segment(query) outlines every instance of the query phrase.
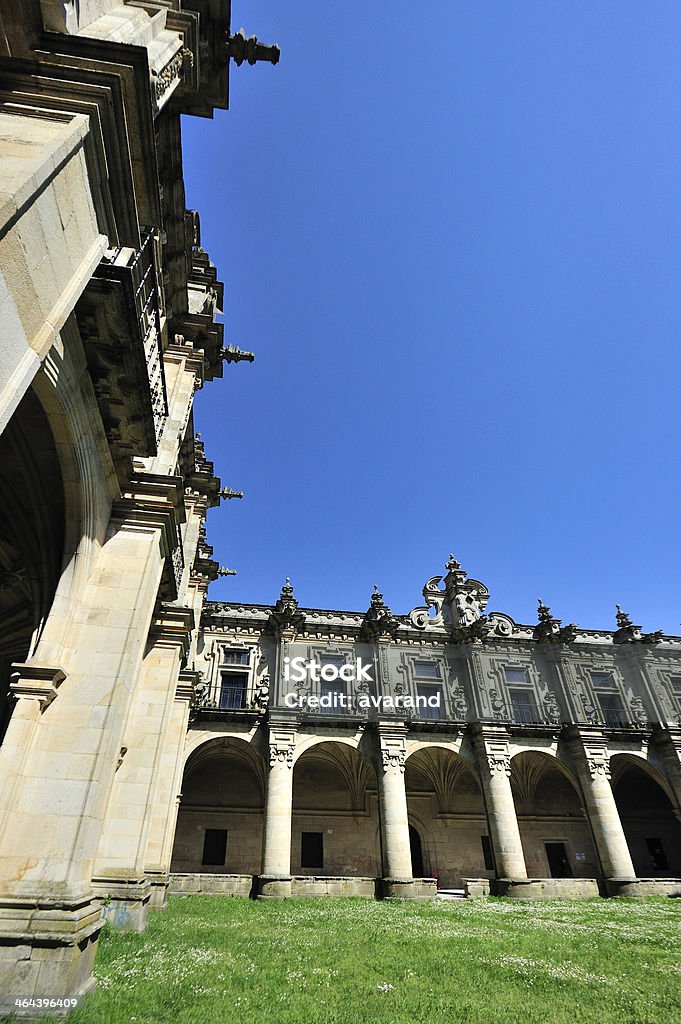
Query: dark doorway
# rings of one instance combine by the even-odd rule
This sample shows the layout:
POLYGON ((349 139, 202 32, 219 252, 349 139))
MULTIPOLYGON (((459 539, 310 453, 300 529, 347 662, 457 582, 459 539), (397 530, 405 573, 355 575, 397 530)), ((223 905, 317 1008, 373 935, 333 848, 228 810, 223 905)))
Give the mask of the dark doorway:
POLYGON ((420 835, 413 825, 409 825, 409 832, 412 869, 412 877, 419 878, 424 877, 424 867, 422 847, 420 835))
POLYGON ((546 854, 549 866, 550 876, 554 878, 568 878, 574 876, 570 866, 566 850, 565 844, 558 842, 545 843, 546 854))

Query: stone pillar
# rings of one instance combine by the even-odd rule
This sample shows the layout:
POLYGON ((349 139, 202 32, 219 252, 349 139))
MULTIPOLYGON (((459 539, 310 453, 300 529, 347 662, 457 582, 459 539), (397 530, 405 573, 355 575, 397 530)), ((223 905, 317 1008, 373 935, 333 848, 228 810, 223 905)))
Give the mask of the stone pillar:
POLYGON ((151 883, 150 909, 165 909, 167 905, 167 892, 180 802, 185 760, 184 754, 191 702, 198 677, 198 672, 180 672, 170 716, 161 762, 160 776, 152 813, 145 863, 145 872, 151 883))
POLYGON ((93 891, 104 899, 106 918, 120 930, 144 931, 146 925, 146 916, 151 893, 151 882, 145 871, 145 861, 153 808, 162 769, 163 756, 177 682, 180 659, 186 655, 194 619, 192 610, 181 606, 161 605, 149 635, 151 646, 144 659, 124 736, 124 742, 106 814, 93 875, 93 891))
POLYGON ((378 768, 379 807, 382 843, 383 875, 381 882, 383 897, 395 896, 413 898, 415 891, 412 869, 407 805, 404 773, 406 758, 406 729, 404 725, 391 722, 378 722, 380 762, 378 768))
POLYGON ((674 796, 674 813, 678 820, 681 821, 681 728, 668 728, 654 732, 652 739, 655 750, 663 766, 665 775, 674 796))
POLYGON ((258 886, 260 898, 283 898, 291 895, 291 836, 294 752, 296 739, 295 724, 286 721, 280 722, 271 719, 269 743, 270 763, 266 795, 263 867, 258 886))
POLYGON ((585 806, 604 873, 606 888, 609 894, 628 893, 629 888, 636 883, 636 876, 610 782, 609 752, 605 739, 598 730, 587 730, 580 726, 570 738, 570 750, 584 796, 585 806))
MULTIPOLYGON (((100 548, 83 591, 77 619, 64 625, 65 677, 53 698, 39 715, 20 699, 17 718, 0 750, 0 777, 13 780, 0 794, 0 991, 27 997, 47 993, 62 997, 81 996, 93 986, 92 969, 97 938, 101 925, 101 904, 92 891, 93 866, 131 707, 165 562, 177 539, 176 504, 167 499, 178 491, 174 481, 145 478, 116 505, 104 545, 100 548), (25 745, 19 768, 14 762, 15 730, 27 731, 18 741, 25 745)), ((21 693, 22 676, 32 685, 31 666, 21 666, 16 693, 21 693)), ((40 644, 32 664, 40 665, 40 644)))
POLYGON ((510 880, 522 880, 528 878, 510 781, 511 770, 508 740, 503 730, 483 727, 476 734, 476 747, 492 845, 495 859, 497 879, 510 880))

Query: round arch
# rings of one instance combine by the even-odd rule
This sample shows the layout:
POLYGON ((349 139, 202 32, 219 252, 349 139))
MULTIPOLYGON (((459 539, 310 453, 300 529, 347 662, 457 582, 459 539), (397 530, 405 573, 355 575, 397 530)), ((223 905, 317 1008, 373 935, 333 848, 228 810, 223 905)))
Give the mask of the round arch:
POLYGON ((564 762, 553 753, 543 750, 527 749, 517 752, 511 759, 511 786, 527 870, 529 877, 582 878, 600 877, 601 870, 588 819, 584 810, 582 793, 577 778, 564 762))
POLYGON ((409 753, 405 767, 405 782, 409 822, 417 829, 421 840, 424 873, 437 879, 440 889, 463 888, 463 878, 491 877, 492 873, 487 854, 489 841, 486 813, 480 778, 477 768, 463 753, 446 744, 423 743, 409 753))
POLYGON ((622 752, 611 756, 611 783, 620 818, 637 876, 645 878, 681 877, 681 824, 675 812, 674 794, 667 780, 656 767, 639 754, 622 752))
POLYGON ((377 877, 380 873, 380 850, 378 804, 378 784, 374 765, 357 743, 346 739, 314 737, 297 749, 293 767, 291 874, 307 876, 377 877))
POLYGON ((266 779, 264 762, 258 751, 242 737, 216 736, 197 745, 190 751, 185 764, 181 797, 172 860, 172 872, 256 875, 260 870, 262 850, 266 779))

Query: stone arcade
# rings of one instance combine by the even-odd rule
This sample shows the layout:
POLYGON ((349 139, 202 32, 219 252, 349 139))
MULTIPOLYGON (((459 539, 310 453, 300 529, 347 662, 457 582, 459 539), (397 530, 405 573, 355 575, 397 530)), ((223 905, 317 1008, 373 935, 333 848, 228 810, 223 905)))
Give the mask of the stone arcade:
POLYGON ((117 927, 143 930, 150 908, 163 909, 170 889, 276 897, 300 894, 430 897, 439 887, 518 896, 681 893, 681 638, 642 632, 620 608, 612 633, 562 626, 540 602, 537 625, 522 626, 503 613, 487 613, 488 592, 453 560, 425 585, 423 607, 394 616, 376 590, 366 614, 300 608, 288 581, 274 606, 206 603, 209 582, 222 573, 206 540, 206 511, 242 494, 220 484, 193 424, 194 392, 254 356, 227 343, 214 315, 223 307, 223 287, 201 243, 199 217, 184 207, 180 114, 207 116, 228 105, 230 65, 278 62, 279 50, 230 29, 229 0, 0 0, 0 190, 2 202, 0 302, 0 994, 21 997, 81 997, 93 987, 93 964, 104 915, 117 927), (286 677, 287 657, 307 666, 301 678, 286 677))
POLYGON ((430 577, 423 590, 425 604, 404 616, 394 616, 376 590, 366 614, 300 608, 288 580, 275 606, 206 603, 195 666, 201 678, 192 706, 185 756, 184 780, 172 861, 171 890, 262 895, 353 894, 412 897, 434 896, 437 885, 474 895, 491 892, 521 897, 668 894, 681 895, 681 638, 642 632, 619 607, 613 633, 562 625, 540 601, 536 626, 517 625, 507 614, 486 612, 489 592, 450 556, 444 576, 430 577), (291 673, 292 666, 315 665, 315 671, 291 673), (369 684, 356 667, 372 666, 369 684))

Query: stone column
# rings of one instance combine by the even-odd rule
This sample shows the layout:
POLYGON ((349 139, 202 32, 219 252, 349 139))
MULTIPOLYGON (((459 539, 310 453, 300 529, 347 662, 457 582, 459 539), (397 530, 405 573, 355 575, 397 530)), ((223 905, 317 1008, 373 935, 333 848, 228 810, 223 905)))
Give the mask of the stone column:
POLYGON ((270 766, 267 784, 265 815, 263 866, 258 886, 260 898, 283 898, 291 895, 291 836, 294 752, 296 739, 295 725, 287 721, 281 722, 270 720, 269 752, 270 756, 270 766))
POLYGON ((178 677, 180 659, 186 655, 194 619, 192 609, 180 606, 160 605, 149 635, 150 648, 145 656, 123 739, 123 745, 106 814, 93 874, 93 889, 105 902, 105 915, 114 927, 124 930, 144 931, 152 883, 145 873, 145 862, 152 812, 162 769, 162 762, 178 677))
POLYGON ((579 727, 570 738, 570 750, 584 796, 585 807, 601 862, 608 892, 612 895, 620 893, 632 894, 628 891, 636 882, 635 872, 610 782, 609 752, 605 739, 598 730, 589 730, 579 727))
POLYGON ((495 859, 497 880, 522 880, 528 878, 510 781, 511 770, 508 740, 501 730, 482 728, 476 733, 476 747, 492 845, 495 859))
POLYGON ((681 728, 668 728, 655 731, 652 738, 655 750, 663 766, 665 775, 674 796, 673 808, 675 816, 681 822, 681 728))
POLYGON ((404 773, 406 758, 406 729, 404 725, 391 722, 378 722, 380 763, 378 767, 379 807, 381 830, 383 863, 382 894, 386 897, 397 896, 411 898, 415 893, 412 869, 407 805, 404 773))

